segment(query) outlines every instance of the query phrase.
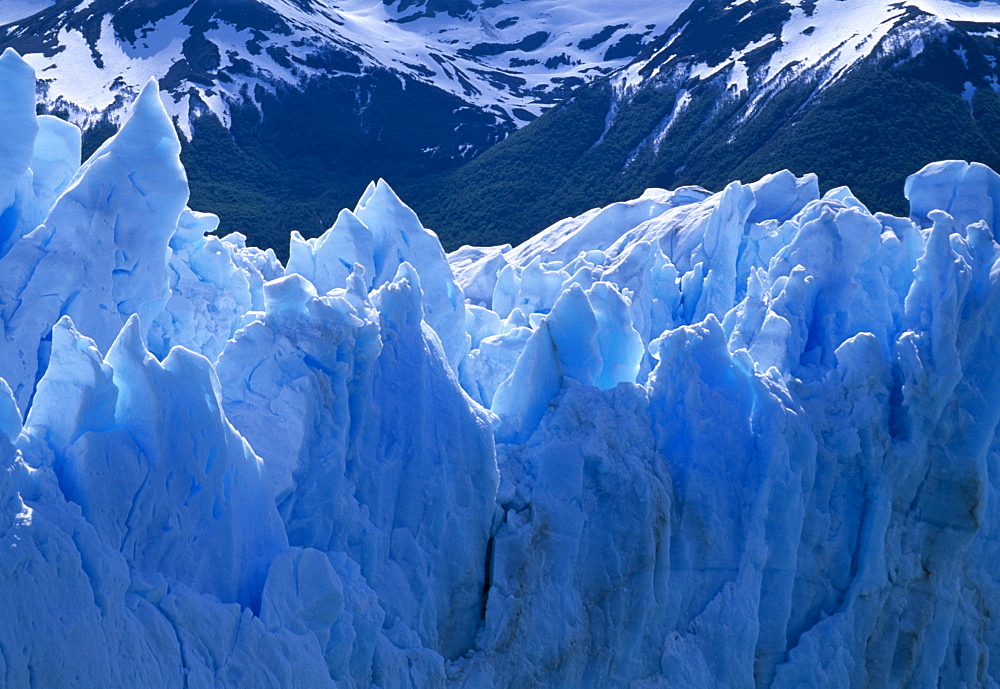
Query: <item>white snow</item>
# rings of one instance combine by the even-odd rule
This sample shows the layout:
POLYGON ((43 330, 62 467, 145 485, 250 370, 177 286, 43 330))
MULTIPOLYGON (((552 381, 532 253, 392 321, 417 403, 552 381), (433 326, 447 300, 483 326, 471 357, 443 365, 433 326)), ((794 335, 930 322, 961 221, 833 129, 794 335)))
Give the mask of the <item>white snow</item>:
POLYGON ((973 99, 974 95, 977 89, 971 82, 967 81, 963 85, 963 89, 962 98, 965 99, 972 107, 973 99))
MULTIPOLYGON (((82 110, 83 117, 76 118, 79 123, 87 122, 89 117, 98 116, 115 102, 116 89, 111 88, 116 79, 123 79, 125 94, 136 94, 152 78, 163 77, 174 62, 189 31, 189 27, 182 26, 179 13, 166 18, 161 28, 148 34, 147 39, 137 48, 124 45, 114 39, 109 16, 103 20, 99 39, 97 43, 104 67, 100 68, 93 61, 91 49, 82 35, 72 30, 62 29, 59 34, 59 43, 66 48, 58 54, 56 61, 38 54, 28 53, 23 57, 41 76, 51 101, 61 97, 65 103, 82 110), (58 67, 52 70, 51 65, 58 63, 58 67)), ((170 115, 183 115, 186 122, 187 112, 181 113, 171 98, 164 101, 171 108, 170 115)), ((120 118, 122 113, 110 113, 120 118)))
POLYGON ((942 18, 954 21, 989 22, 1000 22, 1000 4, 992 0, 907 0, 909 4, 942 18))
MULTIPOLYGON (((658 151, 660 145, 678 118, 690 104, 693 98, 688 90, 682 89, 675 100, 675 104, 669 116, 661 125, 654 134, 653 145, 655 151, 658 151)), ((746 89, 745 79, 742 87, 746 89)))
POLYGON ((810 17, 800 8, 795 8, 791 20, 784 25, 781 36, 783 47, 767 64, 767 74, 773 78, 792 65, 801 70, 824 62, 828 73, 835 76, 840 74, 844 68, 871 54, 880 40, 888 34, 907 10, 903 3, 875 2, 863 0, 820 0, 810 17), (810 27, 814 29, 809 35, 802 33, 810 27))
MULTIPOLYGON (((366 65, 392 69, 432 84, 480 107, 499 106, 516 122, 515 107, 538 115, 554 102, 551 95, 566 78, 587 81, 627 65, 629 58, 604 60, 606 50, 627 34, 643 34, 646 42, 666 31, 689 5, 689 0, 656 3, 654 9, 645 0, 561 2, 557 0, 530 0, 477 9, 471 16, 456 18, 442 12, 404 22, 395 21, 417 13, 415 6, 401 12, 377 0, 316 0, 310 11, 289 0, 266 0, 293 27, 291 36, 266 35, 262 45, 281 48, 300 59, 329 48, 346 48, 360 55, 366 65), (537 32, 548 34, 543 44, 533 51, 501 50, 496 56, 462 53, 481 44, 512 45, 537 32), (604 42, 584 50, 578 45, 608 27, 623 25, 604 42), (521 85, 506 84, 496 78, 523 80, 521 85)), ((778 36, 769 36, 736 50, 718 65, 691 65, 686 76, 707 79, 724 72, 736 94, 747 90, 752 76, 767 89, 795 74, 818 69, 823 83, 835 80, 860 59, 869 56, 913 7, 931 15, 895 32, 897 43, 919 34, 923 25, 944 21, 1000 22, 1000 7, 995 2, 947 0, 877 0, 818 0, 810 17, 797 2, 778 36), (782 45, 758 75, 749 75, 742 59, 749 52, 777 38, 782 45)), ((112 92, 107 89, 120 76, 126 92, 136 93, 150 77, 162 77, 181 56, 181 45, 191 29, 180 22, 188 11, 187 7, 143 30, 146 34, 133 45, 117 44, 105 19, 97 49, 105 66, 99 70, 83 37, 74 30, 61 30, 57 41, 67 49, 49 59, 35 53, 24 57, 48 83, 46 97, 51 103, 59 99, 76 108, 75 121, 84 124, 113 105, 112 92)), ((261 85, 271 92, 278 83, 295 84, 320 72, 297 62, 284 68, 264 51, 252 55, 246 44, 253 34, 217 20, 205 35, 219 47, 225 66, 230 51, 254 65, 255 75, 238 75, 233 83, 217 83, 211 90, 200 84, 183 84, 178 94, 192 87, 224 123, 228 121, 228 100, 239 99, 242 85, 261 85)), ((44 9, 46 1, 6 0, 0 10, 0 24, 13 21, 33 8, 44 9)), ((185 132, 190 134, 190 99, 185 97, 167 107, 185 132)), ((642 63, 635 63, 619 78, 624 89, 640 84, 642 63)), ((111 118, 120 119, 122 112, 116 109, 111 118)), ((670 50, 671 40, 657 54, 670 50)))
MULTIPOLYGON (((443 12, 403 23, 392 21, 413 13, 413 8, 398 14, 379 0, 318 0, 311 11, 285 0, 266 0, 294 28, 291 36, 265 35, 263 46, 281 47, 299 59, 330 48, 346 48, 360 54, 366 64, 389 68, 439 87, 481 107, 499 105, 510 115, 515 107, 539 115, 553 100, 545 94, 566 78, 589 80, 624 64, 629 59, 604 60, 604 52, 626 33, 641 33, 649 39, 667 28, 687 6, 690 0, 670 0, 651 11, 648 3, 638 0, 610 4, 603 0, 567 4, 551 0, 532 0, 531 4, 501 5, 478 10, 473 18, 453 18, 443 12), (515 44, 537 31, 549 34, 543 46, 533 51, 506 51, 498 55, 464 56, 459 52, 482 43, 515 44), (578 44, 609 26, 625 25, 604 42, 584 51, 578 44), (494 79, 492 75, 523 80, 523 86, 510 86, 494 79), (518 22, 497 30, 496 23, 517 16, 518 22), (528 62, 512 66, 512 57, 528 62), (439 56, 449 66, 443 67, 433 56, 439 56), (551 66, 545 63, 565 55, 551 66)), ((24 57, 48 83, 47 98, 51 101, 61 98, 83 112, 73 114, 79 124, 105 111, 112 103, 109 84, 122 77, 126 90, 137 92, 149 77, 162 78, 182 56, 181 47, 191 28, 181 23, 189 8, 185 8, 143 29, 145 35, 134 44, 119 44, 110 31, 109 18, 105 18, 97 50, 106 66, 98 68, 82 35, 72 30, 62 30, 57 39, 67 50, 48 59, 36 53, 24 57)), ((276 83, 297 84, 302 78, 321 74, 315 69, 297 63, 290 68, 279 65, 264 51, 252 55, 246 44, 253 36, 217 19, 205 35, 218 46, 225 65, 231 50, 254 65, 255 76, 238 75, 234 84, 217 83, 214 97, 202 84, 185 84, 180 93, 192 86, 225 123, 228 119, 228 105, 218 93, 239 99, 241 85, 261 83, 271 91, 276 83)), ((169 109, 186 133, 190 132, 188 101, 172 102, 169 109)))
MULTIPOLYGON (((663 53, 668 53, 666 63, 658 66, 651 76, 661 75, 671 64, 680 70, 680 76, 704 81, 726 74, 728 88, 738 94, 747 90, 751 80, 757 81, 757 89, 741 116, 741 120, 748 118, 759 104, 796 76, 810 74, 818 77, 817 91, 842 77, 847 70, 879 49, 890 50, 899 46, 915 56, 924 50, 924 34, 944 26, 944 21, 963 21, 986 25, 1000 20, 1000 5, 994 2, 963 2, 959 0, 908 0, 901 2, 886 0, 818 0, 807 12, 800 2, 790 3, 791 17, 780 27, 780 35, 767 35, 745 46, 734 48, 727 58, 716 64, 682 60, 668 52, 673 39, 648 60, 660 60, 663 53), (780 44, 766 63, 750 75, 743 60, 748 53, 777 40, 780 44), (916 18, 907 18, 915 9, 921 12, 916 18)), ((620 89, 635 89, 650 77, 644 74, 645 61, 631 64, 619 77, 620 89)))

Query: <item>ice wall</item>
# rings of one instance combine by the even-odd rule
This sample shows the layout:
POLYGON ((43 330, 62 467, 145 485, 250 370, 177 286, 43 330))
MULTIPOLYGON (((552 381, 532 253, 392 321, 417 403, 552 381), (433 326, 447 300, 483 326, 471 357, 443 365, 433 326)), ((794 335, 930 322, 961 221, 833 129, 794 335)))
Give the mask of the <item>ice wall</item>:
MULTIPOLYGON (((433 686, 445 682, 445 662, 472 649, 484 606, 488 543, 496 512, 497 473, 490 417, 461 391, 444 346, 458 359, 468 349, 463 298, 453 282, 421 288, 419 275, 394 247, 414 246, 410 256, 430 277, 452 275, 441 247, 386 185, 374 186, 357 212, 379 237, 378 275, 359 266, 331 293, 318 294, 314 286, 238 236, 216 238, 217 217, 185 209, 188 190, 177 137, 151 81, 136 100, 127 123, 81 167, 78 130, 48 117, 8 118, 8 139, 27 144, 21 159, 9 156, 13 171, 42 191, 28 199, 41 224, 16 237, 0 262, 0 410, 3 523, 1 673, 3 686, 235 686, 306 687, 433 686)), ((0 62, 0 95, 22 116, 34 81, 29 67, 9 51, 0 62)))
MULTIPOLYGON (((599 250, 560 253, 572 222, 585 230, 597 215, 565 221, 504 256, 490 305, 506 318, 471 351, 469 371, 509 361, 494 397, 504 520, 494 540, 493 591, 513 586, 529 600, 558 590, 563 633, 526 620, 519 595, 490 597, 486 620, 492 641, 526 634, 532 623, 546 630, 532 649, 497 640, 473 661, 465 686, 525 686, 542 673, 557 686, 643 686, 994 686, 993 569, 996 522, 987 516, 995 499, 995 465, 998 247, 992 235, 994 173, 981 166, 951 163, 929 166, 906 183, 916 222, 869 212, 843 188, 820 198, 814 180, 781 173, 747 186, 734 183, 716 195, 665 208, 656 217, 607 229, 599 250), (608 285, 625 297, 649 357, 634 380, 602 394, 591 379, 597 360, 592 342, 602 335, 579 298, 588 285, 608 285), (589 450, 593 459, 627 473, 635 456, 645 456, 646 473, 611 483, 573 455, 589 450), (518 357, 495 357, 494 340, 510 342, 515 323, 531 330, 518 357), (575 563, 573 574, 538 572, 525 585, 522 570, 536 559, 575 563), (636 611, 607 608, 617 592, 648 601, 636 611), (558 549, 568 529, 573 547, 595 554, 582 562, 558 549), (600 503, 589 515, 570 529, 561 525, 578 507, 600 503), (575 612, 576 601, 601 601, 602 618, 575 612), (554 336, 572 302, 574 332, 561 340, 554 336), (610 407, 627 415, 592 435, 610 407), (638 390, 641 404, 623 402, 627 390, 638 390), (636 528, 636 504, 651 510, 636 528), (593 399, 580 406, 581 381, 593 399), (506 568, 510 558, 522 563, 516 576, 506 568), (644 583, 619 579, 623 569, 644 583), (595 592, 587 575, 608 587, 595 592)), ((681 193, 647 192, 641 204, 681 193)), ((480 269, 465 250, 457 255, 473 271, 480 269)))
POLYGON ((190 211, 177 138, 152 83, 142 91, 120 133, 80 166, 78 129, 34 113, 32 70, 10 50, 0 57, 0 441, 0 685, 14 687, 622 687, 996 687, 1000 670, 998 492, 1000 488, 1000 248, 995 237, 1000 176, 982 165, 953 161, 932 164, 908 179, 909 219, 870 212, 843 187, 820 196, 816 178, 783 172, 711 193, 702 189, 648 190, 642 197, 562 221, 518 247, 465 248, 450 256, 385 182, 376 183, 318 239, 293 236, 288 266, 235 235, 218 238, 216 216, 190 211))

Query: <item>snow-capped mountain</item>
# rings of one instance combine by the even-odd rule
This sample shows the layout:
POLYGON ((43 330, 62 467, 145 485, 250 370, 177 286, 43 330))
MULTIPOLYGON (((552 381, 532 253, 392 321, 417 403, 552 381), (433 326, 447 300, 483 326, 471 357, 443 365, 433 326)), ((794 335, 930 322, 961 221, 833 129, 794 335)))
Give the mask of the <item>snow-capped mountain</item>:
POLYGON ((638 0, 615 3, 597 0, 569 4, 550 0, 522 0, 518 2, 382 2, 375 0, 174 0, 111 2, 105 0, 18 1, 0 10, 0 45, 17 48, 38 72, 45 102, 68 109, 80 125, 107 114, 120 118, 123 94, 130 100, 149 77, 156 77, 170 97, 168 109, 188 135, 191 117, 202 112, 192 99, 203 105, 228 125, 232 101, 256 102, 279 85, 299 86, 310 78, 357 74, 364 70, 389 69, 405 78, 427 83, 507 122, 528 121, 576 87, 621 66, 672 23, 688 2, 676 0, 651 6, 638 0))
POLYGON ((996 140, 1000 135, 1000 70, 1000 3, 946 0, 696 0, 680 14, 670 29, 654 39, 628 67, 578 90, 572 99, 466 167, 436 194, 435 185, 426 186, 426 219, 452 236, 501 224, 492 218, 517 219, 523 234, 482 236, 479 241, 520 239, 561 217, 587 208, 596 196, 604 201, 633 197, 649 185, 666 186, 689 183, 719 188, 734 177, 755 178, 776 167, 789 167, 800 173, 818 171, 827 184, 850 184, 863 200, 901 212, 905 204, 898 190, 911 170, 942 157, 962 157, 1000 164, 996 140), (505 195, 526 201, 497 209, 489 200, 505 195), (445 201, 457 193, 465 202, 445 201))
POLYGON ((369 178, 385 177, 409 196, 451 249, 466 242, 494 243, 524 238, 549 223, 602 202, 634 197, 649 185, 699 184, 718 189, 733 177, 756 178, 777 166, 816 172, 830 185, 850 183, 864 201, 901 212, 905 204, 898 192, 907 173, 934 159, 973 158, 1000 167, 996 55, 1000 55, 1000 4, 951 0, 681 0, 662 3, 548 0, 427 2, 362 0, 165 0, 121 3, 104 0, 19 1, 3 7, 0 44, 16 47, 37 71, 43 108, 91 128, 85 144, 111 134, 125 106, 150 76, 159 77, 169 113, 190 141, 183 148, 195 204, 217 209, 225 225, 285 254, 283 218, 313 237, 331 224, 338 210, 360 194, 369 178))
POLYGON ((688 2, 649 3, 639 0, 564 3, 553 0, 521 0, 516 2, 386 3, 376 0, 57 0, 0 2, 0 47, 15 47, 38 72, 41 108, 84 126, 86 151, 114 132, 127 105, 151 76, 159 79, 169 113, 185 135, 184 157, 192 183, 193 203, 216 208, 225 228, 243 231, 253 242, 286 251, 287 222, 313 237, 330 225, 339 209, 358 196, 370 178, 385 177, 399 184, 453 167, 476 156, 580 86, 626 64, 672 23, 688 2))
POLYGON ((1000 175, 983 165, 950 160, 926 166, 905 181, 909 218, 871 212, 843 186, 822 195, 816 176, 780 172, 712 194, 700 188, 659 189, 561 221, 518 247, 465 248, 450 255, 385 181, 373 182, 325 234, 309 241, 293 233, 287 265, 235 235, 217 237, 218 217, 190 209, 178 135, 153 80, 140 92, 119 132, 81 165, 81 130, 57 117, 35 114, 35 71, 10 49, 0 56, 0 676, 3 687, 249 689, 621 689, 995 687, 1000 676, 1000 365, 1000 175))
MULTIPOLYGON (((681 80, 687 88, 724 79, 727 93, 752 95, 740 116, 750 119, 755 109, 785 85, 808 76, 818 93, 846 75, 854 66, 872 57, 890 55, 899 60, 914 57, 925 49, 927 41, 939 40, 955 30, 967 31, 969 36, 995 39, 1000 21, 1000 3, 950 0, 747 0, 725 3, 696 0, 679 18, 675 26, 656 40, 644 54, 612 81, 622 97, 649 82, 681 80)), ((678 98, 671 115, 656 131, 658 138, 665 135, 690 104, 691 95, 685 89, 678 98)), ((990 77, 972 72, 977 77, 966 96, 979 87, 999 87, 995 73, 990 77)), ((969 64, 968 48, 958 51, 965 67, 981 67, 969 64)))

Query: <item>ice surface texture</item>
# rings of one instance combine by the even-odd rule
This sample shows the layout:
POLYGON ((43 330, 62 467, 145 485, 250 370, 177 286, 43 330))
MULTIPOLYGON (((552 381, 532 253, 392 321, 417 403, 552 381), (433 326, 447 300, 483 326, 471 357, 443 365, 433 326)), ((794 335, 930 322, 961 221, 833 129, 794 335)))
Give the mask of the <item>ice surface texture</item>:
POLYGON ((81 167, 77 129, 33 112, 33 72, 9 50, 0 59, 0 680, 4 687, 624 687, 996 687, 1000 669, 1000 502, 1000 251, 997 222, 1000 176, 984 166, 955 161, 932 164, 907 180, 911 218, 872 214, 843 187, 820 197, 816 178, 783 172, 713 194, 697 188, 649 190, 642 197, 562 221, 519 247, 465 248, 449 256, 387 184, 379 182, 317 240, 292 235, 288 267, 236 236, 216 237, 217 218, 190 210, 176 134, 150 82, 121 131, 81 167))

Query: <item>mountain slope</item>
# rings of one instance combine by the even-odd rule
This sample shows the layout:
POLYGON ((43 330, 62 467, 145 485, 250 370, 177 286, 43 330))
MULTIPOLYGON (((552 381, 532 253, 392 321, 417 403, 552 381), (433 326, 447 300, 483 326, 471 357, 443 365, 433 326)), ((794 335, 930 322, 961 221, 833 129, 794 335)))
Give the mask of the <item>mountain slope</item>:
POLYGON ((126 106, 151 76, 159 79, 168 111, 185 137, 184 158, 192 177, 194 203, 218 209, 227 228, 244 230, 255 242, 285 249, 281 235, 291 225, 315 235, 376 176, 409 179, 444 170, 471 159, 582 85, 629 62, 686 8, 688 0, 660 3, 653 11, 642 1, 589 0, 568 6, 555 0, 435 2, 336 0, 57 0, 19 1, 0 10, 0 47, 14 47, 37 70, 42 108, 88 129, 85 153, 114 131, 126 106))
POLYGON ((899 193, 905 175, 930 161, 950 156, 998 164, 998 72, 1000 5, 933 1, 866 3, 849 0, 728 2, 703 0, 682 13, 673 27, 625 70, 577 91, 572 98, 475 160, 436 179, 403 190, 446 244, 518 242, 555 220, 598 203, 633 197, 647 187, 698 184, 719 189, 731 178, 753 179, 773 169, 788 167, 798 174, 816 171, 829 186, 849 184, 863 201, 899 213, 906 207, 899 193))
POLYGON ((117 122, 124 111, 115 93, 136 93, 150 76, 161 79, 161 88, 172 96, 166 107, 188 134, 191 119, 201 113, 190 101, 199 100, 226 124, 230 104, 247 100, 259 103, 260 91, 272 92, 279 83, 297 86, 313 77, 356 74, 360 68, 388 69, 462 98, 471 106, 490 110, 503 120, 531 119, 574 86, 623 64, 674 20, 689 2, 672 0, 652 11, 636 0, 611 5, 607 0, 589 0, 567 7, 554 0, 427 3, 357 0, 161 0, 157 2, 94 0, 23 1, 0 14, 0 43, 17 49, 40 74, 44 102, 69 108, 79 125, 107 115, 117 122))

